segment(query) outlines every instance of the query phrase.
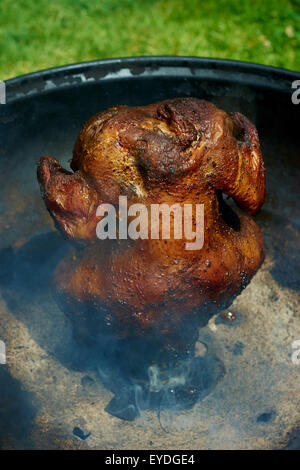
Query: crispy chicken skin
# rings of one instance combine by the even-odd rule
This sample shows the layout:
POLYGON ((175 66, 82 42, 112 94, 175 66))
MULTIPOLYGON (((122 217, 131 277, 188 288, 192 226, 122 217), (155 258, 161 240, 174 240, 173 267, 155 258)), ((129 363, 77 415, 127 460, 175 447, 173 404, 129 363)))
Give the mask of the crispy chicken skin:
POLYGON ((241 113, 228 114, 206 101, 195 98, 178 98, 140 107, 116 106, 91 118, 85 125, 77 138, 71 164, 72 172, 63 169, 55 158, 48 156, 42 157, 38 166, 38 178, 45 203, 57 226, 70 239, 80 243, 78 247, 74 247, 58 265, 55 271, 53 282, 58 299, 71 318, 79 319, 84 335, 91 324, 94 331, 107 325, 121 337, 152 334, 156 331, 163 335, 175 335, 186 317, 198 319, 198 324, 206 324, 210 315, 229 305, 253 277, 263 260, 263 241, 260 229, 252 219, 245 215, 238 216, 223 202, 222 193, 232 198, 244 212, 255 215, 262 206, 265 196, 265 172, 256 127, 241 113), (204 246, 198 250, 186 250, 187 239, 175 239, 172 231, 170 239, 97 240, 96 229, 99 219, 96 215, 96 208, 102 203, 111 203, 118 207, 119 195, 128 197, 128 204, 141 203, 150 208, 150 204, 204 204, 204 246))

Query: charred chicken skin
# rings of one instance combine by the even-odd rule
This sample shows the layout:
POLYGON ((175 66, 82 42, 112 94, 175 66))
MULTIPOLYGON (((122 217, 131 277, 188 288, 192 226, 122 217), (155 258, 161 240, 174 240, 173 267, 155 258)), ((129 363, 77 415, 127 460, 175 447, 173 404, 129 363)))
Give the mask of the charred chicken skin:
POLYGON ((45 203, 57 226, 70 239, 81 244, 73 247, 56 268, 53 280, 55 291, 64 309, 71 317, 79 320, 84 332, 88 324, 95 330, 108 326, 121 337, 153 335, 156 331, 163 335, 175 335, 182 327, 187 318, 197 318, 200 325, 206 324, 210 315, 228 306, 253 277, 263 260, 263 240, 259 227, 250 217, 243 214, 238 216, 223 202, 222 193, 232 198, 243 211, 255 216, 263 204, 265 195, 265 172, 256 127, 241 113, 228 114, 206 101, 195 98, 179 98, 139 107, 116 106, 91 118, 85 125, 77 138, 71 164, 72 172, 65 170, 54 157, 43 156, 38 166, 38 178, 45 203), (118 206, 120 196, 127 196, 128 204, 141 203, 148 207, 152 204, 204 204, 204 244, 200 250, 186 250, 187 238, 175 239, 173 231, 170 239, 100 240, 96 236, 97 207, 104 202, 118 206))

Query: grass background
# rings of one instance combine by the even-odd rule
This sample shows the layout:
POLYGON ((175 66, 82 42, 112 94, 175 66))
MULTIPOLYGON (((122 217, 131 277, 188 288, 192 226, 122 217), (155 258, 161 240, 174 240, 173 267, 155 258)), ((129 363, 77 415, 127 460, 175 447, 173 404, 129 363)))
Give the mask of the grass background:
POLYGON ((45 68, 70 63, 112 57, 143 55, 189 55, 244 60, 296 70, 300 71, 300 0, 206 0, 9 0, 0 0, 0 80, 45 68))

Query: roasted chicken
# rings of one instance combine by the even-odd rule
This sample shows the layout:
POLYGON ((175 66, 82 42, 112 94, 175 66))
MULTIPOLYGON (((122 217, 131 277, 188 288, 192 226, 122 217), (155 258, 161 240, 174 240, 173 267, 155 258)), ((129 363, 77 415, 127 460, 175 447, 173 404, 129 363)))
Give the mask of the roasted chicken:
MULTIPOLYGON (((265 171, 256 127, 241 113, 228 114, 206 101, 195 98, 180 98, 140 107, 116 106, 93 117, 85 124, 76 141, 70 171, 65 170, 54 157, 43 156, 38 166, 38 178, 45 203, 57 226, 70 240, 77 242, 56 268, 53 280, 55 292, 64 309, 82 327, 82 335, 93 333, 104 328, 109 328, 121 337, 158 335, 169 337, 183 331, 189 318, 197 321, 199 325, 205 325, 211 315, 228 306, 253 277, 263 260, 263 240, 259 227, 250 217, 243 214, 237 215, 223 200, 223 193, 234 200, 243 211, 255 216, 263 204, 265 195, 265 171), (98 221, 97 208, 101 203, 109 203, 118 208, 119 196, 127 196, 128 206, 139 202, 150 208, 152 204, 204 204, 204 243, 200 250, 186 250, 187 236, 177 239, 173 228, 169 239, 139 238, 135 240, 99 240, 96 233, 98 221)), ((190 220, 195 230, 196 223, 194 213, 190 220)))

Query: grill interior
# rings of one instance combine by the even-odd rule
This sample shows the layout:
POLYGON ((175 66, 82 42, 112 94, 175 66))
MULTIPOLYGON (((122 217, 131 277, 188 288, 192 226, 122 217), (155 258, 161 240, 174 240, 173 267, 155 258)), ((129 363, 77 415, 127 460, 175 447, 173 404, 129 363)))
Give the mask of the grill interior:
POLYGON ((0 366, 0 443, 2 448, 189 449, 200 448, 260 449, 298 447, 300 366, 292 363, 293 341, 300 340, 300 275, 299 141, 297 131, 300 107, 291 103, 291 84, 299 75, 265 67, 221 61, 175 58, 147 58, 109 61, 73 66, 8 81, 8 104, 0 106, 0 173, 1 177, 0 200, 0 339, 6 342, 7 364, 0 366), (50 153, 67 166, 75 139, 82 125, 91 115, 115 104, 140 105, 178 96, 195 96, 209 100, 228 112, 240 111, 257 125, 267 172, 267 199, 256 220, 264 234, 266 259, 251 283, 229 308, 235 319, 218 311, 206 327, 199 330, 195 371, 199 395, 192 403, 186 395, 185 401, 164 396, 163 405, 145 401, 136 382, 131 389, 124 381, 122 361, 109 362, 110 354, 118 355, 109 342, 107 348, 109 358, 105 362, 97 349, 79 346, 72 334, 71 325, 54 301, 48 282, 56 264, 69 247, 56 231, 41 199, 36 177, 36 165, 41 155, 50 153), (139 411, 136 415, 120 414, 132 401, 139 411), (121 402, 116 403, 116 389, 125 389, 121 402))

